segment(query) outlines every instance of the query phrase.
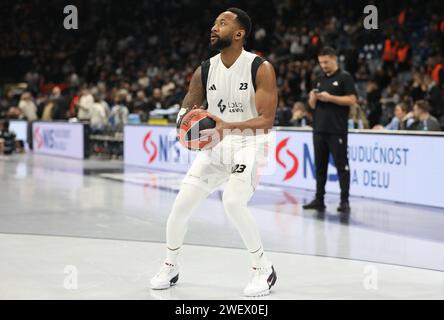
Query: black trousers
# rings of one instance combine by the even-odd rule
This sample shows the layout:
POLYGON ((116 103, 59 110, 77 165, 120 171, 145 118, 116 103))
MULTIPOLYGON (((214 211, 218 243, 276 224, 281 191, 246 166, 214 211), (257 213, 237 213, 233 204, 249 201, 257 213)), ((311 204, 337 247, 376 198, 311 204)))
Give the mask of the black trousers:
POLYGON ((337 169, 341 193, 341 201, 348 201, 350 184, 350 173, 347 150, 347 134, 315 133, 313 135, 316 172, 316 198, 322 201, 324 200, 325 190, 325 186, 327 179, 327 172, 330 152, 332 155, 337 169))

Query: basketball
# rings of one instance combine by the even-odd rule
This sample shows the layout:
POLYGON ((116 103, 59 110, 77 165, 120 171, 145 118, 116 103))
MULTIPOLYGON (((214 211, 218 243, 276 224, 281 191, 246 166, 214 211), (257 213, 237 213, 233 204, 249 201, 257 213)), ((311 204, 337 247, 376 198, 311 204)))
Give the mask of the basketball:
POLYGON ((201 140, 200 131, 207 129, 215 128, 216 124, 214 120, 207 116, 210 114, 206 111, 201 109, 194 109, 184 114, 182 118, 178 123, 178 137, 181 144, 187 148, 191 150, 202 150, 205 146, 211 142, 210 137, 202 139, 201 140))

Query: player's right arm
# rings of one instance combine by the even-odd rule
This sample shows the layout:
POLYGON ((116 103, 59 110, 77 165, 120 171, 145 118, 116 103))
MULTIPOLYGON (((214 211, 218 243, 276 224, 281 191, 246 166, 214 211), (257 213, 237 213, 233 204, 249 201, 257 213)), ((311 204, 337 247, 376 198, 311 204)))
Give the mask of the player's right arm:
POLYGON ((187 93, 183 100, 181 108, 177 116, 176 121, 176 127, 179 128, 182 120, 185 114, 192 109, 200 108, 204 109, 203 105, 204 99, 204 89, 202 85, 201 72, 201 67, 199 66, 195 71, 190 82, 189 88, 187 93))
POLYGON ((204 108, 202 107, 204 100, 204 89, 202 85, 201 72, 201 67, 199 66, 195 71, 190 82, 189 88, 187 93, 182 103, 182 107, 188 111, 194 108, 204 108))

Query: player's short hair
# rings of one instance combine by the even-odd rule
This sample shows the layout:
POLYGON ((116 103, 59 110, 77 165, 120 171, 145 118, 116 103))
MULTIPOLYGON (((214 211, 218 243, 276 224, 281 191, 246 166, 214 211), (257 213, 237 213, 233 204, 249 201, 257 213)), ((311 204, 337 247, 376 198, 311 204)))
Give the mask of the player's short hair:
POLYGON ((252 25, 251 20, 248 14, 243 10, 238 8, 233 7, 226 10, 227 11, 231 12, 237 15, 236 19, 239 24, 241 28, 245 30, 245 39, 248 38, 251 32, 252 25))
POLYGON ((327 46, 325 47, 324 47, 319 51, 318 56, 332 56, 336 57, 337 55, 337 53, 335 49, 331 47, 327 46))
POLYGON ((428 101, 424 100, 418 100, 415 102, 415 106, 416 104, 418 108, 424 112, 428 112, 430 111, 430 107, 428 101))

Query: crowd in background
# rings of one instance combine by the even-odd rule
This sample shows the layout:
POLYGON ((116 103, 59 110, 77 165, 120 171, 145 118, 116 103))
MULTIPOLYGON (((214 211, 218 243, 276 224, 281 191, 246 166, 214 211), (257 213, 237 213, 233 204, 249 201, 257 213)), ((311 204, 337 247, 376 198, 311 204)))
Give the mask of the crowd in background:
MULTIPOLYGON (((2 66, 0 101, 0 118, 36 120, 64 120, 73 119, 90 121, 93 131, 121 130, 123 125, 132 119, 143 122, 155 117, 156 110, 165 110, 179 106, 185 94, 194 69, 205 59, 215 54, 208 49, 209 32, 215 17, 231 5, 229 1, 208 2, 195 0, 169 1, 154 0, 117 2, 103 0, 73 1, 79 11, 79 30, 67 30, 63 29, 63 15, 58 2, 37 0, 0 5, 10 13, 0 19, 0 59, 2 66)), ((245 47, 268 59, 275 67, 279 92, 279 102, 275 126, 311 126, 312 112, 307 103, 308 94, 321 71, 317 62, 317 52, 324 44, 337 48, 340 67, 354 75, 358 97, 358 104, 350 108, 349 128, 400 129, 439 131, 444 125, 444 15, 439 1, 431 1, 426 4, 416 0, 404 2, 404 7, 396 7, 379 4, 379 25, 377 30, 364 30, 362 9, 365 4, 358 1, 269 1, 257 6, 253 0, 240 2, 253 19, 253 32, 245 47)))

